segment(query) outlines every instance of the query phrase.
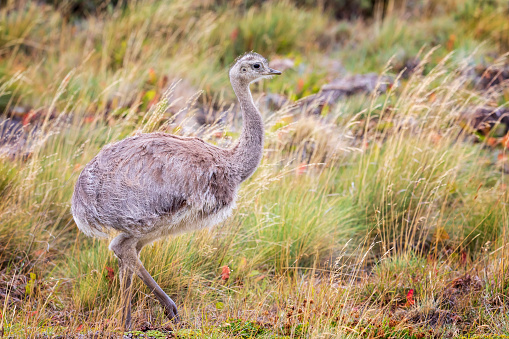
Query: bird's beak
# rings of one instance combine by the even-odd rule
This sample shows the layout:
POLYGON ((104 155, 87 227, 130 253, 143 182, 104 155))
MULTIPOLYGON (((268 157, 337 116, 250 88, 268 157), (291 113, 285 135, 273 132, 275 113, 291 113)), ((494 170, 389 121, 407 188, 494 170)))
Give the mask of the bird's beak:
POLYGON ((283 72, 270 68, 269 69, 269 74, 272 75, 281 75, 282 73, 283 72))

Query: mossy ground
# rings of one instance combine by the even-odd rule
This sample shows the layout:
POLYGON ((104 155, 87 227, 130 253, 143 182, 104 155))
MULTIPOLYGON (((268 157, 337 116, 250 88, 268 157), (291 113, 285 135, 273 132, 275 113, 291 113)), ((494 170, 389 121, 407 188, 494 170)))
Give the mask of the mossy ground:
POLYGON ((482 106, 505 106, 509 99, 507 85, 480 89, 472 75, 482 68, 507 65, 506 56, 509 46, 508 6, 504 1, 430 1, 402 6, 391 0, 371 18, 337 19, 326 9, 300 2, 224 5, 220 2, 200 3, 177 1, 129 1, 83 17, 71 17, 69 12, 35 1, 9 2, 0 9, 0 106, 5 118, 16 108, 28 107, 40 134, 34 136, 26 153, 0 157, 0 336, 18 338, 97 337, 122 336, 116 261, 105 242, 85 238, 77 229, 70 213, 70 200, 75 182, 82 168, 104 145, 135 133, 159 130, 182 135, 197 135, 214 144, 227 145, 238 135, 239 119, 226 112, 223 122, 200 128, 192 121, 201 106, 226 111, 235 100, 227 79, 227 67, 239 53, 254 50, 270 58, 292 58, 296 65, 278 78, 252 86, 266 123, 266 146, 262 164, 254 176, 242 186, 236 211, 228 221, 214 228, 157 242, 142 251, 141 257, 148 270, 179 306, 182 323, 170 324, 161 309, 137 278, 133 300, 133 337, 292 338, 338 337, 355 338, 502 337, 509 334, 508 202, 506 169, 507 155, 505 138, 492 143, 489 137, 474 134, 461 120, 463 112, 482 106), (398 78, 386 93, 358 94, 341 99, 337 106, 325 108, 321 116, 306 116, 303 111, 264 107, 261 93, 278 93, 296 100, 317 92, 322 85, 347 72, 387 74, 398 78), (418 66, 412 74, 403 74, 409 60, 418 58, 418 66), (224 265, 232 269, 227 280, 221 275, 224 265), (171 116, 180 110, 186 118, 171 116))

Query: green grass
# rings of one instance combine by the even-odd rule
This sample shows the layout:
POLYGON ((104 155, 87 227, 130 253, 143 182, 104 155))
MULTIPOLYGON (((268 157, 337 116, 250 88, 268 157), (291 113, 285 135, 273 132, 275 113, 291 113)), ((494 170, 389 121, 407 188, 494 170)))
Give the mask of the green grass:
POLYGON ((103 333, 121 334, 118 268, 107 242, 89 239, 78 232, 70 213, 70 200, 79 171, 107 144, 138 132, 161 131, 204 138, 208 142, 225 145, 238 135, 239 120, 227 115, 226 123, 195 129, 191 123, 197 102, 227 109, 235 100, 228 82, 227 68, 237 55, 252 49, 270 58, 287 57, 295 59, 295 67, 276 79, 252 86, 256 99, 261 92, 277 93, 296 99, 310 95, 343 71, 330 68, 330 61, 339 61, 348 72, 397 74, 407 59, 419 55, 422 71, 396 82, 387 93, 344 98, 320 117, 307 117, 304 112, 273 111, 261 105, 266 127, 266 147, 262 164, 254 176, 241 186, 237 209, 229 220, 212 229, 165 239, 144 248, 140 258, 162 288, 177 302, 183 321, 178 325, 168 323, 159 305, 138 278, 134 280, 133 313, 135 336, 166 337, 171 330, 180 337, 243 338, 311 338, 327 336, 342 338, 411 338, 509 334, 507 307, 509 288, 507 236, 507 177, 496 162, 507 150, 489 146, 486 140, 476 143, 459 121, 462 111, 473 106, 508 102, 504 89, 488 93, 475 89, 467 75, 477 64, 495 62, 506 49, 505 3, 486 5, 467 0, 450 2, 423 16, 391 14, 383 18, 337 21, 329 12, 289 2, 267 2, 259 6, 199 6, 187 1, 141 1, 73 20, 54 8, 29 1, 22 5, 10 4, 0 9, 0 101, 5 114, 14 106, 26 105, 43 114, 52 111, 56 119, 47 120, 40 128, 43 133, 31 141, 30 156, 0 157, 0 333, 9 338, 103 333), (170 105, 188 108, 187 119, 175 121, 165 109, 170 105), (165 95, 166 87, 180 78, 186 79, 165 95), (223 266, 231 268, 229 280, 220 279, 223 266))

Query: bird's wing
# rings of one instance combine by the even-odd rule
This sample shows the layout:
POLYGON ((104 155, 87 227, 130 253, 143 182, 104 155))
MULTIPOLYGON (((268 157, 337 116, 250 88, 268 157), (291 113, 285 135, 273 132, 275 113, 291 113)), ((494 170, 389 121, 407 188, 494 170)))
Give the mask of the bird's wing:
POLYGON ((97 223, 115 228, 119 227, 140 228, 152 227, 163 218, 169 220, 183 211, 193 209, 205 214, 210 213, 230 203, 235 198, 236 188, 232 183, 236 180, 228 173, 223 155, 224 150, 205 143, 197 138, 179 138, 160 133, 151 133, 128 138, 104 148, 98 155, 83 171, 77 185, 81 185, 97 223))

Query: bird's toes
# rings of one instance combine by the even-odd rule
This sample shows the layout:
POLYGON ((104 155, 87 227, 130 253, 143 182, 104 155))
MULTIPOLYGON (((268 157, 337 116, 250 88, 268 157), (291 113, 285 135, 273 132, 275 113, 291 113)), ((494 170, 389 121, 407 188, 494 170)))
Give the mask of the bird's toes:
POLYGON ((166 314, 169 319, 170 320, 176 322, 180 321, 179 320, 178 311, 176 305, 173 303, 169 305, 166 308, 166 314))
POLYGON ((175 306, 173 310, 172 309, 173 313, 172 311, 173 314, 172 319, 174 322, 178 322, 180 321, 177 308, 175 306))

